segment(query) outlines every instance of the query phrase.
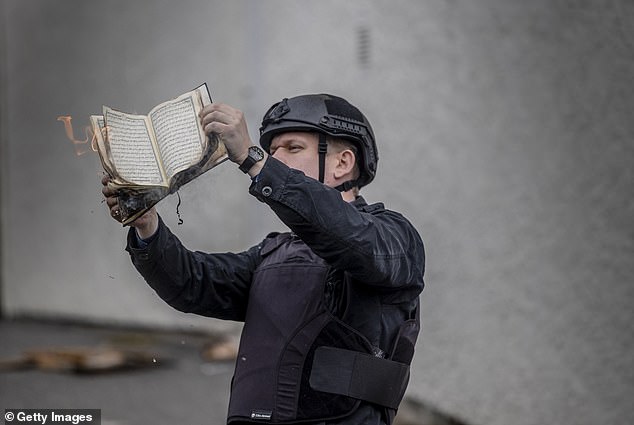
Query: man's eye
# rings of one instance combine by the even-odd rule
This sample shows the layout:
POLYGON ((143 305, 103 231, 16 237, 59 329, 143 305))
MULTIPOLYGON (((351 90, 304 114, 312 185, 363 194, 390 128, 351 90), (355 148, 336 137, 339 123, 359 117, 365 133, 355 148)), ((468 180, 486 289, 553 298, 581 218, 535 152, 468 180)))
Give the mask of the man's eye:
POLYGON ((301 146, 294 145, 289 147, 289 151, 294 152, 301 150, 301 146))

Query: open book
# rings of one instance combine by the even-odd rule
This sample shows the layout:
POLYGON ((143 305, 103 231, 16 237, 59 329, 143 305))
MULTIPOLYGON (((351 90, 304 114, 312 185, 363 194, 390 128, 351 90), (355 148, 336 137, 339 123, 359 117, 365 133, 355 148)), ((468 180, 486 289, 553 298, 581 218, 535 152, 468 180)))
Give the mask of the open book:
POLYGON ((109 185, 118 192, 120 214, 118 218, 125 226, 133 221, 166 196, 175 192, 178 188, 227 159, 226 148, 214 137, 207 137, 202 128, 198 115, 204 105, 212 103, 205 83, 197 88, 178 97, 155 106, 147 115, 135 115, 126 113, 104 106, 103 115, 90 117, 97 144, 97 149, 103 167, 111 179, 109 185))

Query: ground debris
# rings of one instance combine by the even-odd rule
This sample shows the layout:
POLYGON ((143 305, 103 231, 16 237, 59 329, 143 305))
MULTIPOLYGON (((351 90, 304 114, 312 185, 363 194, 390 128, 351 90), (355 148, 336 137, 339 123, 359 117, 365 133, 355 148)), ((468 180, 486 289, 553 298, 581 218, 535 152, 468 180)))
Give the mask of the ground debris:
POLYGON ((238 342, 232 338, 224 337, 216 337, 204 344, 200 352, 201 357, 205 362, 224 361, 228 361, 236 359, 238 354, 238 342))
POLYGON ((83 373, 98 373, 155 366, 167 363, 166 359, 157 357, 157 355, 142 351, 125 350, 109 347, 63 347, 59 348, 33 349, 25 351, 20 357, 12 359, 0 359, 0 371, 6 371, 30 369, 36 369, 46 371, 83 373))

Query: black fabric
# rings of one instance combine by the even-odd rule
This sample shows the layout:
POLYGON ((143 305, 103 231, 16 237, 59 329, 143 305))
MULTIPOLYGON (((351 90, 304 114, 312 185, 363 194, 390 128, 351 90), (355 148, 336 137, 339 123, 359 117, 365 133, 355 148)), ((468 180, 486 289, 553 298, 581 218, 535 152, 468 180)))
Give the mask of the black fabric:
POLYGON ((233 423, 261 421, 250 417, 252 413, 265 419, 271 411, 271 424, 310 423, 327 420, 328 424, 376 424, 385 410, 376 405, 339 395, 316 391, 310 387, 310 369, 315 350, 321 346, 334 346, 366 353, 383 352, 398 357, 410 357, 417 326, 404 326, 418 309, 418 296, 423 288, 424 256, 423 244, 417 232, 403 216, 378 204, 369 205, 360 197, 350 203, 344 202, 340 193, 269 157, 263 167, 258 179, 250 188, 251 194, 267 204, 293 233, 271 234, 259 244, 241 253, 206 253, 188 250, 161 220, 156 237, 145 246, 138 246, 134 229, 130 230, 127 249, 135 266, 158 295, 176 309, 208 316, 245 322, 231 395, 232 403, 239 403, 240 413, 228 419, 233 423))
POLYGON ((417 319, 411 319, 404 324, 394 345, 393 352, 390 358, 395 361, 410 364, 414 354, 414 350, 417 337, 419 330, 419 324, 417 319))
POLYGON ((323 312, 322 301, 328 266, 321 260, 298 238, 286 232, 269 239, 264 243, 261 250, 262 262, 254 274, 249 296, 250 300, 247 309, 233 382, 229 410, 229 418, 249 418, 255 410, 271 411, 273 420, 281 423, 296 420, 297 396, 305 354, 324 324, 319 314, 323 312))
POLYGON ((409 365, 377 357, 369 354, 332 347, 323 346, 316 349, 310 381, 311 387, 320 391, 343 395, 388 407, 393 409, 397 408, 405 392, 409 376, 409 365))
POLYGON ((343 395, 319 391, 313 388, 310 383, 310 379, 315 352, 320 346, 329 345, 367 352, 371 350, 370 343, 359 333, 328 315, 329 320, 315 339, 305 359, 299 396, 297 414, 297 419, 303 419, 319 417, 315 415, 323 415, 323 406, 329 406, 328 416, 323 418, 330 420, 347 416, 359 405, 359 401, 343 395))

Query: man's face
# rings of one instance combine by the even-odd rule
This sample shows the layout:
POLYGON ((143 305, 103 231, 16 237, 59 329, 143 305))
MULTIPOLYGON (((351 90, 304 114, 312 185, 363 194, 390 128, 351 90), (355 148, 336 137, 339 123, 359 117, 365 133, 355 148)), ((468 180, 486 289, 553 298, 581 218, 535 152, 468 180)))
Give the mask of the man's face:
POLYGON ((301 171, 306 175, 315 179, 319 179, 318 142, 318 137, 315 133, 299 132, 289 132, 277 135, 272 139, 270 147, 270 154, 291 168, 301 171))

